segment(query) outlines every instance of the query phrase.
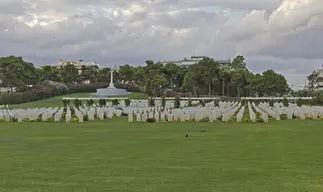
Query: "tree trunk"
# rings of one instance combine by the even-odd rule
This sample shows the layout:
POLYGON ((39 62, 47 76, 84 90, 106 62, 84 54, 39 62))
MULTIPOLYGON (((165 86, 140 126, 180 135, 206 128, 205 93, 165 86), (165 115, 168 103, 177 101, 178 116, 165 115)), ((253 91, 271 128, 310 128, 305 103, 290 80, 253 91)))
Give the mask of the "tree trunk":
POLYGON ((211 93, 212 91, 211 86, 211 82, 209 82, 208 85, 209 92, 208 90, 209 93, 207 94, 209 95, 213 94, 211 93))
POLYGON ((224 94, 225 90, 225 82, 226 81, 222 80, 222 96, 226 95, 224 94))
POLYGON ((194 95, 196 96, 197 95, 196 86, 196 82, 194 80, 192 83, 192 87, 194 95))

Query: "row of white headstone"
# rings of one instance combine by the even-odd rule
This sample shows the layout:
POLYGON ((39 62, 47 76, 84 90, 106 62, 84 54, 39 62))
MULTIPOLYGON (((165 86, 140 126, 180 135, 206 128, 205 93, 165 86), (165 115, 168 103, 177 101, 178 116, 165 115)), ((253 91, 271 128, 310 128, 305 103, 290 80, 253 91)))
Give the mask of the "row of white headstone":
POLYGON ((130 107, 127 111, 128 115, 128 122, 147 122, 148 119, 153 119, 157 122, 189 122, 193 121, 198 122, 205 120, 211 122, 215 122, 219 117, 223 121, 229 121, 234 115, 241 106, 241 103, 235 102, 220 102, 218 107, 211 106, 199 107, 190 107, 178 109, 173 109, 167 108, 163 110, 156 108, 152 110, 143 110, 141 109, 139 110, 135 108, 131 111, 130 107))
MULTIPOLYGON (((149 100, 145 99, 147 100, 131 100, 129 108, 130 107, 148 107, 149 105, 149 100)), ((175 103, 174 100, 166 100, 165 103, 165 107, 172 108, 173 108, 175 103)), ((187 107, 189 102, 186 100, 181 100, 180 103, 180 107, 187 107)), ((118 105, 116 106, 122 107, 126 107, 126 105, 125 100, 120 100, 118 105)), ((154 100, 155 106, 162 106, 162 104, 161 100, 154 100)), ((107 102, 106 105, 108 107, 112 107, 114 106, 111 102, 107 102)), ((192 105, 195 105, 199 103, 199 101, 191 101, 192 105)), ((99 103, 94 103, 93 106, 99 106, 99 103)), ((82 106, 88 106, 86 105, 88 104, 83 102, 82 106)))
MULTIPOLYGON (((181 122, 194 121, 198 122, 206 118, 207 118, 209 122, 213 122, 219 119, 222 121, 228 121, 232 119, 236 113, 236 121, 241 122, 245 114, 245 106, 241 106, 241 103, 235 102, 219 102, 219 106, 215 107, 209 104, 204 107, 191 107, 179 109, 175 109, 167 108, 164 110, 159 110, 162 108, 129 108, 125 111, 128 115, 128 122, 146 122, 150 118, 154 118, 156 122, 167 122, 181 122)), ((288 119, 293 119, 294 115, 300 119, 304 119, 307 117, 314 119, 316 119, 323 116, 323 107, 310 107, 306 106, 300 107, 294 104, 289 104, 289 107, 285 107, 280 103, 275 104, 274 107, 270 107, 269 103, 262 102, 257 105, 253 102, 247 102, 248 112, 247 116, 250 121, 255 122, 260 118, 263 122, 268 122, 270 116, 277 120, 281 120, 281 115, 286 115, 288 119), (257 113, 261 114, 258 118, 256 114, 257 113)))
POLYGON ((60 108, 56 107, 57 108, 46 108, 24 109, 0 109, 0 120, 8 122, 17 121, 17 122, 30 121, 41 121, 45 122, 52 118, 54 122, 62 122, 60 121, 70 122, 74 120, 79 122, 83 122, 86 115, 89 121, 94 120, 96 116, 98 119, 102 120, 106 118, 120 117, 123 111, 112 107, 81 107, 77 108, 73 107, 74 113, 73 115, 71 108, 67 107, 65 114, 64 112, 64 108, 60 108), (76 119, 73 119, 74 115, 76 119))
MULTIPOLYGON (((241 103, 235 102, 219 102, 219 107, 214 107, 213 101, 203 106, 193 107, 186 107, 178 109, 174 109, 172 105, 167 106, 164 108, 159 105, 152 107, 142 107, 134 106, 121 108, 109 106, 102 107, 94 106, 82 106, 78 108, 73 107, 73 110, 68 107, 65 114, 64 112, 64 108, 46 108, 24 109, 0 109, 0 120, 5 121, 16 121, 21 122, 25 120, 28 121, 47 121, 51 118, 54 118, 50 121, 59 122, 64 121, 68 122, 73 121, 83 122, 85 115, 89 121, 90 120, 100 119, 111 118, 114 116, 119 117, 123 113, 128 114, 128 122, 146 122, 148 118, 153 118, 157 121, 168 121, 172 122, 176 121, 180 121, 184 122, 189 121, 208 121, 213 122, 217 120, 228 121, 234 119, 235 115, 238 122, 245 116, 245 106, 241 106, 241 103), (72 111, 76 112, 72 115, 72 111)), ((256 113, 260 113, 260 117, 264 122, 268 122, 269 116, 277 120, 281 120, 281 115, 285 114, 287 119, 291 119, 295 116, 300 119, 304 119, 308 118, 315 119, 323 117, 323 107, 313 107, 305 106, 299 107, 294 104, 289 104, 289 107, 285 107, 280 103, 276 103, 273 108, 267 103, 263 102, 258 104, 248 102, 247 105, 249 113, 247 115, 249 120, 253 122, 257 121, 256 113)))

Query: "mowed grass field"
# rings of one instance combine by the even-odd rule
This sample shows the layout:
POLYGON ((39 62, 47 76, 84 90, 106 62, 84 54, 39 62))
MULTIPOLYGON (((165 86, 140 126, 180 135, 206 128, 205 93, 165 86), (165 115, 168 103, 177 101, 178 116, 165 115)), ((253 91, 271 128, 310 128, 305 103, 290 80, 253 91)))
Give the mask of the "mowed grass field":
MULTIPOLYGON (((73 94, 69 94, 61 96, 54 97, 37 101, 32 102, 28 103, 18 104, 13 105, 9 105, 9 108, 20 108, 22 109, 31 108, 54 107, 58 107, 58 106, 62 107, 63 105, 62 99, 65 97, 90 97, 90 94, 92 93, 77 93, 73 94)), ((128 95, 114 96, 111 97, 127 97, 131 99, 147 99, 148 97, 146 94, 142 93, 132 93, 128 95)))
POLYGON ((267 124, 207 123, 173 124, 128 124, 124 118, 115 120, 80 123, 0 123, 0 192, 38 192, 77 191, 100 192, 104 191, 119 192, 142 192, 146 191, 173 192, 270 192, 276 192, 280 191, 289 192, 319 192, 323 191, 323 121, 277 121, 267 124), (201 133, 200 129, 206 129, 207 133, 201 133))

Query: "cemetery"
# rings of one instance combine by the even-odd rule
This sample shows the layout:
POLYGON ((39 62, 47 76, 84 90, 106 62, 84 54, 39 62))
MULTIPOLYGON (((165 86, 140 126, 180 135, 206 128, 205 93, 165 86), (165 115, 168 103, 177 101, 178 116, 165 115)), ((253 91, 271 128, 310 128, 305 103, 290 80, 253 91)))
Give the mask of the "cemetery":
MULTIPOLYGON (((323 156, 322 152, 323 98, 318 92, 291 93, 285 77, 271 70, 265 71, 261 74, 255 74, 247 70, 242 56, 237 56, 230 65, 238 70, 232 70, 209 58, 205 58, 196 65, 188 66, 179 66, 146 60, 146 66, 136 67, 125 65, 116 70, 108 68, 99 69, 83 66, 80 75, 76 67, 70 64, 60 68, 47 66, 36 70, 19 57, 10 56, 0 61, 0 69, 6 67, 8 63, 15 63, 14 67, 2 72, 2 76, 15 80, 15 85, 22 87, 20 91, 0 94, 0 191, 105 191, 122 192, 163 191, 167 192, 188 191, 200 192, 209 191, 284 191, 288 192, 301 191, 322 191, 323 156), (291 97, 278 97, 282 95, 288 95, 291 97), (33 83, 33 87, 26 86, 33 83)), ((13 82, 4 81, 7 87, 13 82)))
MULTIPOLYGON (((287 99, 287 104, 278 101, 262 99, 263 100, 255 99, 242 99, 234 101, 223 101, 212 98, 151 98, 147 100, 134 99, 130 99, 126 97, 112 97, 110 98, 62 98, 63 107, 16 109, 8 109, 8 106, 3 106, 0 110, 0 121, 7 122, 74 122, 95 121, 118 118, 126 115, 129 123, 160 122, 207 122, 211 123, 218 122, 255 122, 268 123, 269 121, 288 120, 298 119, 302 120, 309 119, 323 119, 323 107, 305 105, 299 106, 295 103, 289 103, 289 101, 297 100, 297 98, 292 98, 287 99)), ((300 100, 312 98, 298 98, 300 100)), ((125 117, 120 119, 125 122, 125 117)))

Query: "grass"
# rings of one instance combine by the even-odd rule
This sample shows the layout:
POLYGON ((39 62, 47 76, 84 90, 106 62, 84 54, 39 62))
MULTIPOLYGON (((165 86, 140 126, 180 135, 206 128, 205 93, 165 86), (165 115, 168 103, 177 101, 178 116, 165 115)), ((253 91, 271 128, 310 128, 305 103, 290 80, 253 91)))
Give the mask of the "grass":
POLYGON ((29 192, 84 191, 99 192, 103 191, 126 192, 158 191, 163 192, 208 192, 217 191, 226 192, 230 191, 235 192, 239 191, 272 192, 282 191, 286 192, 305 191, 317 192, 323 190, 323 156, 322 149, 323 121, 278 121, 267 124, 246 124, 228 123, 210 124, 206 123, 198 124, 131 124, 121 120, 110 120, 110 122, 104 121, 88 122, 81 124, 73 123, 69 124, 59 123, 0 123, 0 184, 2 192, 29 192), (207 133, 201 133, 200 129, 206 129, 207 133))
MULTIPOLYGON (((27 103, 19 104, 9 105, 10 108, 19 108, 23 109, 28 108, 33 108, 52 107, 63 106, 62 99, 62 98, 67 97, 89 97, 90 95, 90 93, 77 93, 75 94, 71 94, 60 96, 50 98, 36 101, 27 103)), ((128 97, 131 99, 146 99, 149 97, 144 93, 132 93, 128 95, 114 96, 112 97, 128 97)))

